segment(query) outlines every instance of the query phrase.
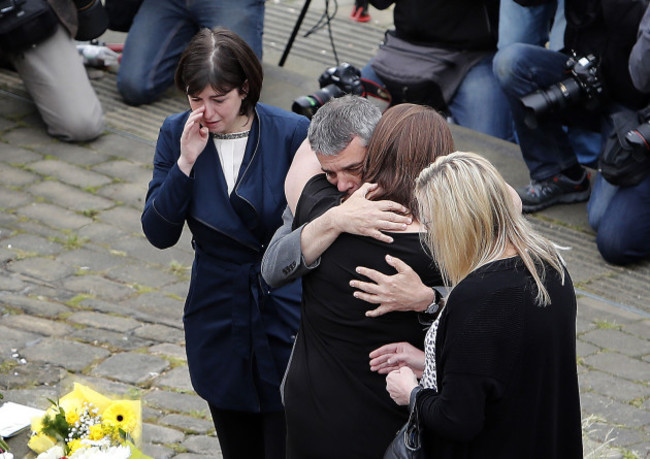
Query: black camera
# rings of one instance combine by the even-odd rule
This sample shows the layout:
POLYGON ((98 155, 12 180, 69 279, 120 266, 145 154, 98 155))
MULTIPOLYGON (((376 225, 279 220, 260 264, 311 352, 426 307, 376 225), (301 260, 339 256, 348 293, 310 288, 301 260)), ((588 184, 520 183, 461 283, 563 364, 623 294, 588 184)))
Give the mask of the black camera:
POLYGON ((360 70, 347 63, 343 63, 338 66, 326 69, 319 78, 319 83, 320 89, 310 95, 298 97, 292 104, 292 111, 305 116, 311 119, 318 109, 331 99, 340 97, 346 94, 356 95, 360 96, 364 94, 364 88, 360 70))
POLYGON ((604 90, 599 70, 598 62, 595 56, 590 54, 579 58, 575 54, 566 61, 565 67, 571 77, 545 89, 541 89, 520 98, 526 112, 524 120, 527 126, 531 128, 536 128, 538 118, 551 112, 560 111, 571 105, 581 102, 586 109, 594 109, 598 106, 604 90))
POLYGON ((20 5, 25 1, 15 0, 0 0, 0 18, 6 14, 10 13, 15 10, 20 8, 20 5))

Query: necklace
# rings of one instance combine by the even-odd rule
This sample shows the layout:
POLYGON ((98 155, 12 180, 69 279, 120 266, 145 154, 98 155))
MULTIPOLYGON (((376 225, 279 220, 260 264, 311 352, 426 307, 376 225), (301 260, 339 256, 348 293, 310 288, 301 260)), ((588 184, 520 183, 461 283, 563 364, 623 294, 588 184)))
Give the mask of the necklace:
POLYGON ((227 133, 223 134, 215 133, 210 133, 211 137, 215 139, 224 140, 228 140, 244 138, 249 136, 250 132, 250 130, 245 131, 236 133, 227 133))

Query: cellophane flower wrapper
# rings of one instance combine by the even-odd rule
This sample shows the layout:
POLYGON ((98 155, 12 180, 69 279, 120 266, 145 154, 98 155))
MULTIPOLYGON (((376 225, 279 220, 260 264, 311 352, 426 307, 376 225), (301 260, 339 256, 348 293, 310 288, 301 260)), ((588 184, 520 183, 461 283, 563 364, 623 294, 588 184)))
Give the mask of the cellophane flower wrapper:
POLYGON ((135 459, 149 459, 136 446, 140 441, 142 429, 141 404, 140 400, 114 400, 101 394, 82 384, 74 383, 74 388, 46 411, 45 415, 32 420, 32 435, 28 444, 29 448, 39 455, 37 459, 59 459, 63 457, 70 459, 93 459, 97 458, 116 459, 128 458, 135 459))

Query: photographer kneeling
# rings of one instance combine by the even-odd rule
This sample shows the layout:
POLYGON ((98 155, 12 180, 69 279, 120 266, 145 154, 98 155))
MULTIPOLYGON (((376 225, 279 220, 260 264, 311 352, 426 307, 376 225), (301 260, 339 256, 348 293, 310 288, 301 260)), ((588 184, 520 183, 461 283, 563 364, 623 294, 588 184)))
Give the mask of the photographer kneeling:
MULTIPOLYGON (((564 52, 556 52, 540 46, 513 44, 498 52, 494 60, 494 72, 509 101, 523 158, 530 172, 531 184, 519 190, 524 212, 535 212, 556 204, 590 200, 588 207, 590 225, 598 232, 597 240, 599 249, 607 261, 616 264, 626 264, 650 255, 650 181, 647 177, 636 186, 624 188, 614 186, 598 176, 590 195, 590 183, 588 171, 580 165, 566 132, 566 126, 577 126, 601 132, 603 143, 613 129, 611 114, 636 111, 648 105, 650 87, 634 87, 630 73, 635 71, 628 63, 639 29, 640 37, 648 33, 647 13, 640 27, 641 18, 648 7, 648 0, 566 0, 565 5, 566 26, 564 52), (569 52, 575 53, 575 59, 569 59, 569 52), (537 99, 537 103, 530 104, 530 98, 537 99)), ((516 1, 525 6, 525 0, 516 1)))

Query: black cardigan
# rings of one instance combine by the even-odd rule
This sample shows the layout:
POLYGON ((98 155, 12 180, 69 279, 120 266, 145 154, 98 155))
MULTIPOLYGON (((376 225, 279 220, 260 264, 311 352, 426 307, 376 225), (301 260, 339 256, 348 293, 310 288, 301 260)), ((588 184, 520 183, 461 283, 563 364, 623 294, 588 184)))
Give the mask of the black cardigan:
POLYGON ((545 284, 553 302, 543 308, 534 304, 536 289, 533 280, 519 257, 493 262, 480 268, 461 281, 451 293, 441 319, 436 340, 436 352, 439 392, 429 389, 422 390, 417 396, 417 403, 424 432, 423 444, 429 458, 582 458, 581 416, 576 361, 576 300, 572 282, 567 272, 563 286, 558 275, 552 268, 547 267, 545 284))

